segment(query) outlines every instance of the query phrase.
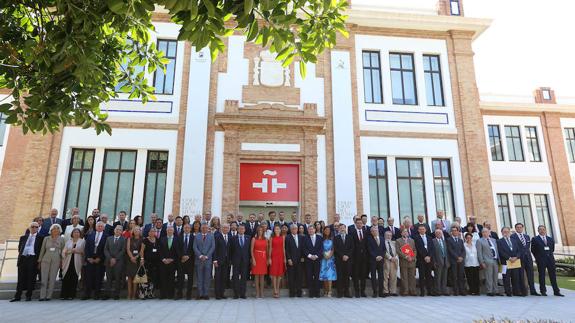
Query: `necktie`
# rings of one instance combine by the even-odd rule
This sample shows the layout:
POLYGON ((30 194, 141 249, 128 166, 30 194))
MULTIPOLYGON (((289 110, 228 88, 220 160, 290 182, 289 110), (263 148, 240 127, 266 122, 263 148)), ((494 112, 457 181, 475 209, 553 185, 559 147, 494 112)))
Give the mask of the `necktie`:
POLYGON ((445 257, 445 255, 443 241, 442 239, 439 240, 441 255, 442 253, 442 257, 445 257))
POLYGON ((114 244, 116 244, 118 240, 118 237, 115 237, 114 240, 114 244))
POLYGON ((443 220, 441 219, 440 221, 442 228, 444 227, 443 220))
POLYGON ((172 247, 173 238, 169 237, 171 238, 168 238, 168 248, 171 249, 172 247))
POLYGON ((345 234, 341 234, 343 244, 345 244, 345 234))
POLYGON ((207 235, 203 234, 202 240, 205 241, 206 237, 206 236, 207 235))
POLYGON ((513 250, 512 244, 509 238, 505 238, 508 245, 511 250, 513 250))
POLYGON ((240 247, 243 248, 244 244, 244 238, 242 234, 240 237, 240 247))
POLYGON ((495 250, 491 241, 488 237, 487 240, 489 244, 493 259, 494 258, 496 258, 495 250))
POLYGON ((388 239, 387 244, 391 257, 394 257, 393 249, 392 249, 390 241, 388 239))
POLYGON ((227 234, 224 234, 223 236, 226 244, 227 246, 228 238, 227 234))
POLYGON ((378 246, 380 246, 380 242, 379 237, 376 237, 376 241, 378 246))
POLYGON ((523 246, 525 247, 526 245, 526 240, 523 234, 519 234, 519 236, 523 246))
POLYGON ((543 238, 543 241, 546 246, 547 244, 546 236, 541 237, 543 238))
POLYGON ((294 239, 296 246, 297 249, 298 247, 298 240, 297 235, 294 235, 294 239))
POLYGON ((358 232, 359 234, 359 240, 362 241, 363 240, 363 236, 361 228, 358 232))
POLYGON ((188 249, 189 241, 189 236, 190 235, 186 234, 185 239, 185 246, 186 250, 188 249))
POLYGON ((311 237, 312 239, 312 246, 315 246, 315 235, 311 237))

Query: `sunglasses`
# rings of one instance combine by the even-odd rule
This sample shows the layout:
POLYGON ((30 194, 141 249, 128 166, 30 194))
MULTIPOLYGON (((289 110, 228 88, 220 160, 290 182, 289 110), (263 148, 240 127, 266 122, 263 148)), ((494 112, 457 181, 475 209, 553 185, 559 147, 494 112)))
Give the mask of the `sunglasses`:
POLYGON ((32 228, 39 228, 39 226, 32 226, 32 228))

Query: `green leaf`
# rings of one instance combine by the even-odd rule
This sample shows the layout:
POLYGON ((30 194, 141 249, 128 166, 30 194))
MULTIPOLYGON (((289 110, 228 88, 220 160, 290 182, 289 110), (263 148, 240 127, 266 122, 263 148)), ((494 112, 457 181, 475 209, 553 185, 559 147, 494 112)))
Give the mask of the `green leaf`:
POLYGON ((214 16, 215 14, 215 7, 211 1, 212 0, 202 0, 202 2, 206 8, 207 12, 208 12, 209 16, 214 16))
POLYGON ((249 28, 249 30, 247 36, 247 41, 253 41, 256 37, 258 33, 258 22, 255 18, 249 28))
POLYGON ((121 0, 106 0, 108 7, 111 11, 117 14, 121 14, 123 13, 124 5, 125 5, 123 1, 121 0))
POLYGON ((246 15, 251 13, 253 9, 254 1, 252 0, 244 0, 244 14, 246 15))

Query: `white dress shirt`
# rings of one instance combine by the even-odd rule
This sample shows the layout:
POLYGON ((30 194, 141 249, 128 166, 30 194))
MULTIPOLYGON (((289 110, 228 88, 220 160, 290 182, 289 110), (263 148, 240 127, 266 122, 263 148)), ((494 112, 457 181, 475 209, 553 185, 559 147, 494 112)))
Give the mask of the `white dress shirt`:
POLYGON ((477 250, 476 245, 474 241, 472 241, 471 246, 466 242, 464 243, 466 254, 464 262, 464 266, 467 267, 478 267, 479 263, 477 254, 477 250))
POLYGON ((33 233, 35 234, 29 234, 28 238, 25 245, 23 252, 23 256, 34 256, 35 254, 34 248, 36 239, 37 233, 33 233))

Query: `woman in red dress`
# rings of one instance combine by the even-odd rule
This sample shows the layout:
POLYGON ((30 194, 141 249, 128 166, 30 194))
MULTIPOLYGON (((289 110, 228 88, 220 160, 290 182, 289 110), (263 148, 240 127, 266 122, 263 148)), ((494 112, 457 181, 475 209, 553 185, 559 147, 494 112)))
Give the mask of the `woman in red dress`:
POLYGON ((263 226, 258 226, 256 230, 256 234, 252 239, 251 245, 252 273, 255 279, 256 295, 257 298, 263 298, 264 281, 264 277, 267 273, 267 263, 268 265, 267 254, 268 244, 266 239, 264 230, 263 226))
POLYGON ((273 233, 271 238, 269 241, 269 254, 270 268, 269 273, 271 277, 274 293, 274 298, 279 298, 281 282, 283 276, 285 272, 285 264, 284 241, 284 237, 281 233, 281 227, 277 224, 273 229, 273 233))

